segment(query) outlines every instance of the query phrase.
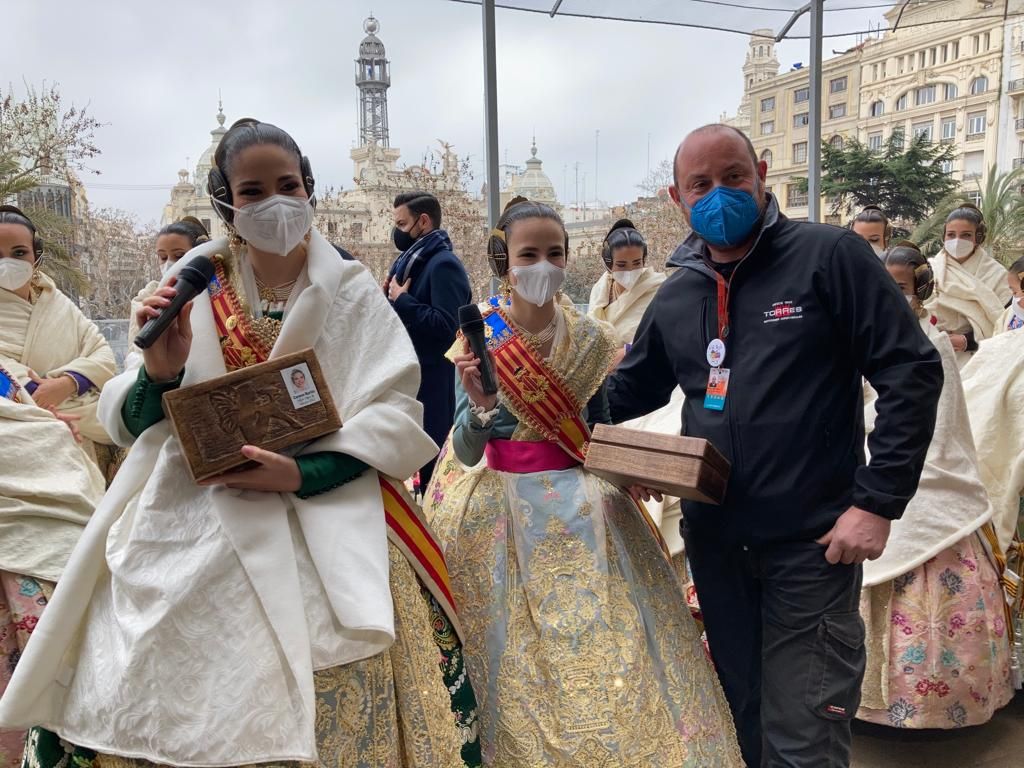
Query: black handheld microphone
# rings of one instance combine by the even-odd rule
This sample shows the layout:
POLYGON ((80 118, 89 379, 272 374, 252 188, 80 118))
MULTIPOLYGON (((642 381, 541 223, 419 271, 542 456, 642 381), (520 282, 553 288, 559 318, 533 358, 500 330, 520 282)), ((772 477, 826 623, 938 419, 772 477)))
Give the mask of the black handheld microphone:
POLYGON ((492 365, 492 360, 486 346, 484 327, 484 322, 479 307, 473 303, 459 308, 459 322, 461 331, 468 342, 473 353, 480 361, 479 367, 481 378, 481 385, 483 393, 487 395, 495 395, 498 391, 497 381, 492 365))
POLYGON ((159 315, 147 321, 140 330, 134 340, 135 345, 142 349, 148 349, 166 329, 186 304, 206 289, 215 271, 215 267, 211 259, 205 256, 196 256, 178 274, 174 288, 178 291, 168 306, 161 311, 159 315))

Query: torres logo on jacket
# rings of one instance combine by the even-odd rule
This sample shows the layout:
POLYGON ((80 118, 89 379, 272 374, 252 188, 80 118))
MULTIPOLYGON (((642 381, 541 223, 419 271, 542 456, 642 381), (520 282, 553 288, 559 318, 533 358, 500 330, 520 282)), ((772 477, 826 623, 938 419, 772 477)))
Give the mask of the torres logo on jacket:
POLYGON ((769 310, 763 312, 764 317, 763 322, 765 324, 788 320, 799 319, 803 319, 803 306, 794 306, 793 301, 789 300, 774 302, 769 310))

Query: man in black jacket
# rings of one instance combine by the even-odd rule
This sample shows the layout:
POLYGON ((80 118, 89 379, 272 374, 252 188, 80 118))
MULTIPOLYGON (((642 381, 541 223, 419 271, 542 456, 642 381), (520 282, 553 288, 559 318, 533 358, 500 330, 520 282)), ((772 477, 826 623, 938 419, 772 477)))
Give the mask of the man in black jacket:
MULTIPOLYGON (((421 368, 421 382, 417 398, 424 406, 424 429, 437 444, 443 445, 454 421, 454 366, 444 356, 455 340, 458 327, 458 309, 471 301, 471 290, 464 266, 454 253, 447 233, 441 229, 441 207, 436 197, 426 192, 401 193, 394 199, 394 217, 393 242, 401 253, 390 268, 384 289, 402 321, 413 343, 421 368)), ((433 460, 420 470, 421 487, 426 488, 436 464, 433 460)))
POLYGON ((933 430, 942 377, 941 361, 897 288, 865 241, 843 228, 788 221, 764 186, 766 171, 745 134, 727 126, 711 125, 690 133, 677 150, 672 196, 695 231, 669 261, 678 268, 659 290, 643 318, 631 350, 608 384, 613 421, 620 422, 662 407, 677 384, 684 390, 683 434, 708 439, 732 461, 731 479, 722 506, 685 502, 683 534, 712 653, 733 712, 745 760, 749 766, 847 766, 850 759, 850 722, 858 707, 865 662, 864 627, 858 611, 862 561, 882 554, 892 520, 898 519, 915 491, 933 430), (864 464, 862 375, 878 390, 877 423, 868 441, 871 463, 864 464))

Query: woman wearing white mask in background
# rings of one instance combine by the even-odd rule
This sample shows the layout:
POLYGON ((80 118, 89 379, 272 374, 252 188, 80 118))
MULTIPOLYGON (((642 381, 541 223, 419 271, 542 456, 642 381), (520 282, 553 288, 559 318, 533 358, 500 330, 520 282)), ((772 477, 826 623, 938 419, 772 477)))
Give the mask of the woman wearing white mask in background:
POLYGON ((980 210, 972 204, 965 203, 948 214, 944 229, 944 248, 930 260, 935 274, 935 294, 926 307, 938 318, 938 329, 947 333, 957 355, 958 366, 963 367, 978 348, 979 343, 993 335, 1011 294, 1007 279, 1007 270, 981 247, 986 238, 986 226, 980 210))
POLYGON ((1007 283, 1012 295, 1009 304, 997 324, 996 334, 1017 330, 1024 328, 1024 258, 1020 258, 1010 265, 1007 275, 1007 283))
POLYGON ((886 216, 878 206, 872 205, 866 205, 857 215, 850 224, 850 228, 868 242, 872 249, 880 259, 884 256, 892 235, 892 228, 886 216))
POLYGON ((602 246, 602 257, 607 271, 596 282, 591 293, 588 313, 596 319, 610 323, 615 331, 618 347, 614 363, 621 361, 633 339, 643 313, 666 276, 647 267, 647 242, 629 219, 621 219, 614 224, 604 239, 602 246))
MULTIPOLYGON (((201 222, 196 218, 189 216, 164 227, 158 232, 155 245, 159 271, 162 278, 172 266, 194 247, 210 240, 209 234, 201 222)), ((130 326, 128 339, 130 344, 137 334, 139 327, 136 321, 136 316, 144 301, 155 293, 160 284, 160 280, 152 280, 132 300, 131 311, 129 319, 130 326)))
MULTIPOLYGON (((171 303, 178 275, 202 256, 214 261, 216 276, 144 353, 143 366, 112 379, 101 401, 101 418, 121 444, 133 446, 84 534, 0 704, 0 726, 40 724, 73 744, 97 751, 100 768, 308 763, 336 768, 439 768, 474 763, 475 715, 447 592, 443 559, 434 558, 435 574, 424 574, 415 544, 401 550, 392 543, 392 525, 408 523, 431 542, 399 480, 421 467, 437 448, 421 429, 417 362, 405 330, 363 265, 343 260, 312 225, 314 181, 309 163, 287 132, 249 119, 235 124, 220 140, 208 190, 233 235, 203 244, 169 270, 159 290, 145 300, 136 320, 142 324, 171 303), (241 451, 253 467, 191 483, 181 447, 161 409, 162 393, 310 347, 314 348, 345 428, 287 455, 245 445, 241 451)), ((41 764, 30 736, 27 765, 41 764)))
POLYGON ((39 267, 43 254, 42 240, 37 235, 35 225, 18 208, 0 205, 0 226, 31 231, 34 248, 19 247, 13 255, 0 260, 0 354, 18 368, 12 372, 38 406, 74 417, 86 451, 105 474, 113 457, 110 438, 97 417, 97 406, 101 390, 116 373, 115 359, 109 344, 97 328, 39 267))
MULTIPOLYGON (((613 360, 613 367, 618 365, 628 351, 644 313, 666 276, 646 266, 648 250, 646 241, 630 220, 623 219, 616 222, 607 234, 602 247, 602 257, 607 270, 592 288, 588 312, 592 317, 609 323, 615 331, 618 349, 613 360)), ((679 499, 666 497, 659 501, 653 499, 645 504, 665 539, 678 571, 685 576, 682 539, 679 529, 681 510, 679 499)), ((673 435, 680 435, 680 423, 684 397, 680 389, 676 388, 668 404, 653 413, 622 425, 629 428, 673 435)))
POLYGON ((445 548, 465 633, 467 666, 480 702, 481 741, 485 764, 494 768, 591 768, 598 765, 658 765, 666 768, 739 766, 740 761, 729 711, 656 531, 627 493, 590 474, 581 466, 592 423, 609 421, 603 381, 618 344, 607 327, 556 300, 564 279, 568 238, 562 220, 551 207, 517 198, 506 209, 490 238, 488 251, 493 271, 507 282, 511 300, 493 299, 480 308, 499 386, 498 395, 483 392, 478 361, 460 336, 452 353, 458 373, 452 446, 460 462, 471 468, 483 457, 487 463, 456 478, 427 512, 445 548))

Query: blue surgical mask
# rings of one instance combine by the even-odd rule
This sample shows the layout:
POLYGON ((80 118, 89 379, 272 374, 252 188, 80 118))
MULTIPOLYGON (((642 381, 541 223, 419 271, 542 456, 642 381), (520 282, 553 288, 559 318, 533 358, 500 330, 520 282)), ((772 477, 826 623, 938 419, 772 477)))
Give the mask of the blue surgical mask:
POLYGON ((698 201, 690 210, 690 224, 694 231, 708 244, 718 247, 734 247, 744 242, 751 233, 761 214, 758 204, 752 195, 744 190, 730 187, 718 186, 698 201))

